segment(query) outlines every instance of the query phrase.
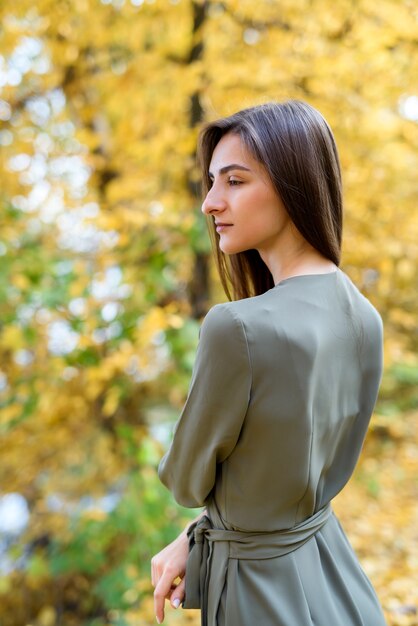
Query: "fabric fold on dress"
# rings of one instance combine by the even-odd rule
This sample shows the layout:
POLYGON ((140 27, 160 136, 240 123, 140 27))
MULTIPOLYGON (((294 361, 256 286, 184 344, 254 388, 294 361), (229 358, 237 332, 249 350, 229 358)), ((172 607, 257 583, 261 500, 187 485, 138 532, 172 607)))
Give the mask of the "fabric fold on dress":
POLYGON ((312 516, 291 528, 270 532, 248 532, 226 529, 214 504, 210 503, 207 508, 208 515, 204 515, 190 526, 188 531, 189 545, 189 554, 186 567, 185 596, 182 607, 186 609, 201 608, 202 626, 216 626, 216 615, 225 583, 229 559, 263 560, 285 555, 299 548, 312 538, 326 523, 332 514, 332 508, 330 502, 312 516), (211 587, 211 598, 208 602, 209 580, 211 587))

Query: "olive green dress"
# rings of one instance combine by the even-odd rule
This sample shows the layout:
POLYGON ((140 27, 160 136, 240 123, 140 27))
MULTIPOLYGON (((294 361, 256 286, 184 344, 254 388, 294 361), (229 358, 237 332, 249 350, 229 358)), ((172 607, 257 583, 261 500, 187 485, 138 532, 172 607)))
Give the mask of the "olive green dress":
POLYGON ((356 464, 376 400, 382 373, 382 323, 379 314, 341 269, 331 273, 295 276, 283 280, 260 296, 214 305, 200 327, 198 348, 187 400, 174 431, 173 442, 159 465, 159 478, 172 492, 177 502, 186 507, 207 507, 207 515, 190 529, 190 558, 187 565, 185 608, 202 607, 202 623, 211 626, 383 626, 385 622, 377 597, 331 508, 330 501, 346 484, 356 464))

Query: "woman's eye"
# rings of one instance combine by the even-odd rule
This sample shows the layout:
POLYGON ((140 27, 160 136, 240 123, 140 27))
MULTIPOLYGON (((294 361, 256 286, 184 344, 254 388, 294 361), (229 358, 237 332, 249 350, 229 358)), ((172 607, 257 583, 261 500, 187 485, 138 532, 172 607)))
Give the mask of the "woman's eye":
POLYGON ((236 180, 232 179, 229 179, 228 182, 229 185, 234 186, 239 185, 243 182, 241 181, 236 180))

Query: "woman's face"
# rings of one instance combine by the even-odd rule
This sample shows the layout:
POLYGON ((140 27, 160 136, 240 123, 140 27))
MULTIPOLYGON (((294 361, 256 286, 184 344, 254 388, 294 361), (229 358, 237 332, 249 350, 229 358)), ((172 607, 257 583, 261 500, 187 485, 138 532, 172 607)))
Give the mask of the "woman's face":
POLYGON ((212 185, 202 205, 202 212, 212 216, 216 224, 226 224, 216 228, 220 236, 219 247, 225 254, 233 254, 250 249, 256 249, 261 253, 276 247, 282 238, 294 227, 280 198, 277 194, 264 168, 246 149, 239 136, 233 133, 228 133, 222 137, 216 146, 212 156, 209 171, 212 185))

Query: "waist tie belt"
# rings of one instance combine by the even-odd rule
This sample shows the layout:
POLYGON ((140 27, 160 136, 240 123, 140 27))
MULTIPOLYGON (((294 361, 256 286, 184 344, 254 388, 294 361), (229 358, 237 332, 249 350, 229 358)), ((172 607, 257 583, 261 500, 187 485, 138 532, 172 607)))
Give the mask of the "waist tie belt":
POLYGON ((182 607, 186 609, 200 608, 202 612, 202 626, 216 626, 216 615, 226 578, 228 559, 268 559, 285 555, 299 548, 310 539, 322 528, 332 514, 331 504, 329 503, 312 516, 291 528, 272 532, 253 532, 233 531, 213 526, 224 526, 215 506, 208 505, 208 512, 212 519, 205 515, 190 526, 188 531, 189 545, 189 553, 186 567, 185 596, 182 607))

